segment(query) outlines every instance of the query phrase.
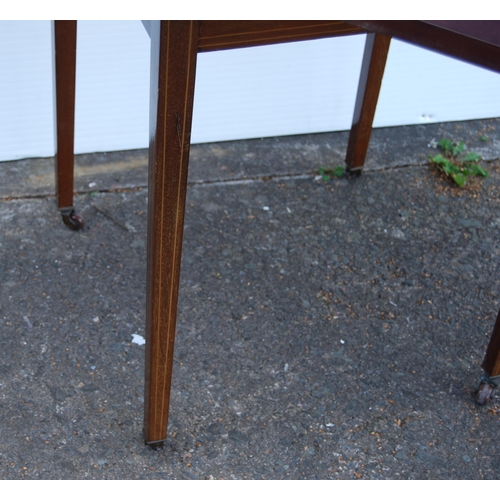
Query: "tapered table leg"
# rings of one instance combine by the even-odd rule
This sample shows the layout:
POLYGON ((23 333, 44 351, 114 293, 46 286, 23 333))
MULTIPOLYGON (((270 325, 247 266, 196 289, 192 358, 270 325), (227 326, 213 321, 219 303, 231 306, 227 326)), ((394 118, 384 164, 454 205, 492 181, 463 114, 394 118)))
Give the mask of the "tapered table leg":
POLYGON ((346 163, 350 171, 361 171, 364 164, 372 129, 372 125, 376 109, 377 102, 382 81, 391 38, 387 36, 378 34, 367 34, 367 35, 357 95, 352 126, 349 138, 346 159, 346 163))
POLYGON ((482 365, 484 371, 484 375, 481 379, 476 394, 476 401, 482 405, 488 402, 494 389, 499 385, 500 381, 500 311, 499 311, 482 365))
POLYGON ((153 21, 151 28, 151 76, 148 225, 147 303, 146 308, 146 352, 145 413, 144 430, 146 443, 152 445, 163 442, 167 435, 170 389, 176 328, 176 318, 188 168, 198 33, 198 23, 194 21, 153 21))
POLYGON ((77 21, 54 21, 52 24, 54 87, 55 154, 56 184, 56 202, 66 225, 72 229, 78 230, 84 226, 83 218, 75 213, 73 206, 74 176, 74 133, 75 99, 76 53, 77 21))

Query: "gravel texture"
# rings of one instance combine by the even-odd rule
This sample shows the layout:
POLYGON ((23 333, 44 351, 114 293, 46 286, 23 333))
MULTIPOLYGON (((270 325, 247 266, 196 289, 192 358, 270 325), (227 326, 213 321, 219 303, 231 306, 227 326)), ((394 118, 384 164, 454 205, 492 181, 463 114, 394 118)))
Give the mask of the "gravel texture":
MULTIPOLYGON (((193 151, 185 230, 178 325, 168 439, 164 448, 154 451, 143 444, 142 425, 144 346, 138 343, 144 334, 147 192, 142 182, 106 187, 106 191, 78 194, 75 204, 87 222, 84 232, 71 232, 63 225, 51 195, 30 192, 28 184, 41 160, 23 160, 26 196, 3 196, 0 214, 0 479, 499 479, 500 453, 498 440, 500 401, 495 396, 487 407, 477 407, 472 396, 481 372, 480 366, 499 305, 500 168, 493 154, 485 164, 491 176, 457 190, 420 160, 431 152, 425 143, 439 128, 414 127, 414 135, 424 137, 403 169, 391 163, 373 165, 364 174, 324 182, 315 175, 319 167, 338 161, 321 150, 325 135, 196 146, 193 151), (265 147, 283 152, 283 158, 293 158, 293 170, 277 163, 274 170, 257 160, 265 147), (219 147, 219 159, 205 167, 201 152, 219 147), (310 155, 301 148, 307 142, 310 155)), ((474 147, 487 129, 494 144, 498 120, 447 125, 474 147)), ((386 129, 393 149, 407 139, 413 128, 386 129)), ((126 166, 128 154, 136 166, 141 152, 112 153, 126 166)), ((383 149, 382 131, 376 131, 372 150, 383 149)))

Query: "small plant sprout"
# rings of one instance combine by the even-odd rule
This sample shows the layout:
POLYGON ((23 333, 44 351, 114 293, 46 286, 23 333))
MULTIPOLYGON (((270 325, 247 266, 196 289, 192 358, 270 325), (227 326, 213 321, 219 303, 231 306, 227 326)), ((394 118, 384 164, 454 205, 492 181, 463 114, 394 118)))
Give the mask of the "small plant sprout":
POLYGON ((463 187, 466 183, 469 176, 477 176, 488 177, 487 171, 478 164, 481 158, 478 154, 472 152, 464 154, 465 146, 464 142, 453 142, 448 139, 443 139, 438 142, 438 146, 443 152, 443 154, 439 154, 429 157, 429 161, 441 172, 454 181, 459 187, 463 187))
POLYGON ((342 177, 346 174, 346 170, 345 169, 342 165, 338 165, 338 166, 334 168, 330 168, 320 167, 318 171, 318 173, 323 181, 328 181, 335 177, 338 178, 342 177))

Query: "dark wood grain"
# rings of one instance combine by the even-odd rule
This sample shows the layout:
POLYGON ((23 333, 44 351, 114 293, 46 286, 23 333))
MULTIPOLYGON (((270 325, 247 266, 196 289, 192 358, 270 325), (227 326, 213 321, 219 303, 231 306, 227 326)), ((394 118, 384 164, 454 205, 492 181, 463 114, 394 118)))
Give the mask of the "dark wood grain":
POLYGON ((362 28, 340 21, 200 21, 199 50, 201 52, 248 47, 271 44, 316 39, 337 36, 360 34, 366 32, 362 28))
POLYGON ((148 251, 147 274, 145 417, 144 425, 145 439, 148 444, 162 442, 166 439, 174 346, 185 206, 197 49, 198 23, 193 21, 154 21, 151 27, 151 82, 148 214, 148 251))
POLYGON ((74 174, 74 133, 75 99, 77 21, 54 21, 52 25, 54 86, 55 153, 56 197, 58 209, 67 209, 73 206, 74 174))
POLYGON ((498 34, 500 30, 500 21, 448 21, 444 22, 434 21, 350 21, 355 25, 368 31, 387 35, 467 62, 495 71, 500 71, 500 47, 498 43, 498 34))
POLYGON ((436 20, 427 20, 423 23, 434 25, 449 31, 452 31, 463 36, 469 37, 469 39, 476 39, 494 45, 500 46, 500 22, 496 20, 436 20))
POLYGON ((485 372, 491 377, 495 377, 500 375, 500 311, 499 311, 487 349, 482 365, 485 372))

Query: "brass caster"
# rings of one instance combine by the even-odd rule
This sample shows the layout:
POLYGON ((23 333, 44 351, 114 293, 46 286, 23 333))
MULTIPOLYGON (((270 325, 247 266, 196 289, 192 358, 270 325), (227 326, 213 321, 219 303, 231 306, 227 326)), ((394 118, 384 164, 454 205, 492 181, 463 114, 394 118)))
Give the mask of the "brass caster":
POLYGON ((483 406, 487 404, 491 398, 494 391, 498 384, 497 380, 489 377, 490 376, 484 375, 480 380, 478 386, 476 390, 476 397, 475 397, 477 405, 483 406))
POLYGON ((61 210, 61 215, 66 226, 73 230, 78 231, 84 227, 84 221, 83 217, 78 214, 76 214, 74 208, 67 209, 61 210))

